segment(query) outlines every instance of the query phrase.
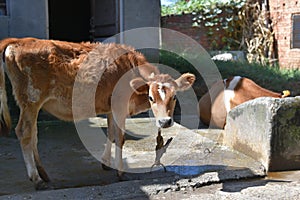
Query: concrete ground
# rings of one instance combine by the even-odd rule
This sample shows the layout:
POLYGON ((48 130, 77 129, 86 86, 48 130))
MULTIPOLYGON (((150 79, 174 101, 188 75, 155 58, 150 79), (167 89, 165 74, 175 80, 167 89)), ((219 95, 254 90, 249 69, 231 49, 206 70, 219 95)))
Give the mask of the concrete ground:
POLYGON ((261 164, 242 154, 231 150, 219 144, 221 131, 204 129, 190 130, 177 124, 173 127, 162 131, 165 142, 168 138, 173 137, 172 141, 161 161, 168 168, 166 173, 159 167, 155 167, 151 174, 151 167, 154 162, 157 129, 153 125, 153 120, 148 118, 128 119, 127 124, 127 138, 124 149, 124 162, 126 174, 128 181, 119 182, 115 170, 109 171, 103 171, 99 160, 104 148, 105 141, 106 121, 101 118, 94 118, 77 124, 58 122, 39 123, 39 146, 41 158, 45 168, 51 179, 49 190, 43 191, 35 191, 31 182, 28 180, 18 141, 14 135, 8 138, 0 138, 0 199, 239 199, 243 198, 260 199, 300 199, 300 171, 274 173, 265 178, 265 172, 261 164))

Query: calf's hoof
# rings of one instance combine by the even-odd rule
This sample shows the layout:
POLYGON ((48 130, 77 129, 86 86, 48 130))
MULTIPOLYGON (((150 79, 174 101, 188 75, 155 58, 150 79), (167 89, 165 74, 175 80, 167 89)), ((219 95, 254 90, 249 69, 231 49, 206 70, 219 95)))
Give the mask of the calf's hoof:
POLYGON ((108 171, 114 169, 109 166, 102 163, 101 166, 102 164, 102 169, 108 171))
POLYGON ((35 185, 35 189, 38 190, 44 190, 48 189, 48 184, 42 180, 34 184, 35 185))
POLYGON ((38 172, 43 181, 47 182, 51 182, 50 181, 49 177, 43 167, 39 166, 37 166, 38 172))
POLYGON ((118 171, 117 175, 120 182, 121 181, 128 181, 132 179, 128 176, 129 175, 123 172, 118 171))

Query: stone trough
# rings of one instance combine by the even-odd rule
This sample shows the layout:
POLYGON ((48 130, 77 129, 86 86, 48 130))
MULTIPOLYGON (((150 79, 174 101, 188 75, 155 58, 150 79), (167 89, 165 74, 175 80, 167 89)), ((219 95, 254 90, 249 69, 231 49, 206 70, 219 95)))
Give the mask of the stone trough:
POLYGON ((275 98, 263 97, 244 103, 230 111, 228 115, 224 133, 223 144, 249 156, 262 163, 265 168, 266 172, 271 171, 293 170, 300 169, 300 97, 292 97, 280 99, 275 98))

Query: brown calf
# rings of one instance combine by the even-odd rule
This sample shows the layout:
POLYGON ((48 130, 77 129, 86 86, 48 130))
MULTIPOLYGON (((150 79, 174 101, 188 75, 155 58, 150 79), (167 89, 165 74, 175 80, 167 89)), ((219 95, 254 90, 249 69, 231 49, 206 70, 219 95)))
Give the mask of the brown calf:
POLYGON ((224 128, 226 121, 226 117, 228 112, 235 107, 247 101, 260 97, 269 97, 280 98, 284 97, 289 96, 289 91, 283 91, 283 93, 276 93, 261 87, 251 80, 250 79, 238 76, 236 76, 231 78, 216 82, 210 89, 209 92, 202 97, 199 102, 199 111, 201 121, 206 125, 213 127, 220 128, 224 128))
POLYGON ((102 156, 103 164, 110 165, 111 151, 111 141, 115 140, 116 146, 116 166, 119 175, 122 175, 122 148, 124 140, 125 117, 133 115, 152 108, 158 127, 165 128, 172 126, 173 122, 172 116, 175 104, 174 94, 178 91, 182 91, 190 88, 195 79, 194 75, 187 73, 175 80, 166 74, 160 74, 158 69, 147 62, 144 56, 128 46, 116 44, 88 43, 77 43, 29 38, 17 39, 13 37, 0 41, 1 63, 0 71, 1 123, 1 133, 8 131, 11 125, 7 102, 3 63, 6 67, 6 71, 11 83, 16 102, 20 108, 19 120, 15 130, 20 143, 28 175, 37 189, 45 188, 49 179, 41 163, 37 147, 38 140, 37 133, 37 119, 39 110, 43 109, 60 119, 68 121, 79 120, 99 114, 107 114, 108 124, 108 135, 106 148, 102 156), (91 98, 95 99, 93 105, 84 103, 91 98), (122 86, 118 91, 114 90, 117 84, 122 86), (118 83, 122 78, 122 84, 118 83))

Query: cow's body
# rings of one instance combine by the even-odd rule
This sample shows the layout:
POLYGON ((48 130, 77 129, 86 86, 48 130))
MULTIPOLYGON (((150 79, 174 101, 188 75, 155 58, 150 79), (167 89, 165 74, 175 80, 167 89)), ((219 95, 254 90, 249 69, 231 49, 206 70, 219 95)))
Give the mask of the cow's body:
POLYGON ((210 89, 209 92, 202 97, 199 102, 199 106, 200 118, 203 123, 212 127, 220 128, 224 128, 226 121, 226 117, 228 112, 235 107, 247 101, 260 97, 268 97, 281 98, 289 95, 289 91, 284 91, 284 93, 276 93, 261 87, 251 80, 250 79, 238 76, 236 76, 231 78, 216 82, 210 89))
MULTIPOLYGON (((105 165, 110 165, 111 141, 115 140, 116 146, 116 166, 121 176, 122 170, 122 148, 124 141, 124 129, 126 116, 139 113, 153 107, 153 103, 148 101, 149 87, 160 77, 169 75, 161 75, 156 67, 148 63, 142 54, 136 52, 133 48, 123 45, 95 43, 73 43, 49 40, 41 40, 33 38, 20 39, 10 38, 0 41, 0 50, 3 58, 2 62, 6 64, 7 73, 11 83, 16 101, 20 108, 20 115, 16 130, 16 134, 20 141, 28 175, 38 189, 45 187, 45 182, 49 181, 48 177, 41 164, 37 148, 37 119, 39 110, 43 109, 60 119, 68 121, 84 119, 99 114, 107 114, 108 124, 108 135, 107 144, 102 159, 105 165), (123 81, 118 94, 114 89, 122 77, 123 81), (91 98, 96 101, 91 101, 94 105, 86 104, 91 98), (137 87, 132 81, 138 82, 137 87), (114 107, 117 111, 113 113, 114 107)), ((171 95, 175 95, 176 90, 186 90, 194 81, 195 77, 190 74, 186 74, 176 80, 168 78, 170 88, 164 88, 164 92, 171 95)), ((2 132, 10 128, 10 120, 6 103, 6 97, 3 66, 1 68, 0 85, 1 89, 2 121, 2 132)), ((161 127, 168 127, 172 125, 169 109, 174 109, 174 101, 169 98, 163 101, 165 112, 160 115, 154 114, 161 127)))

